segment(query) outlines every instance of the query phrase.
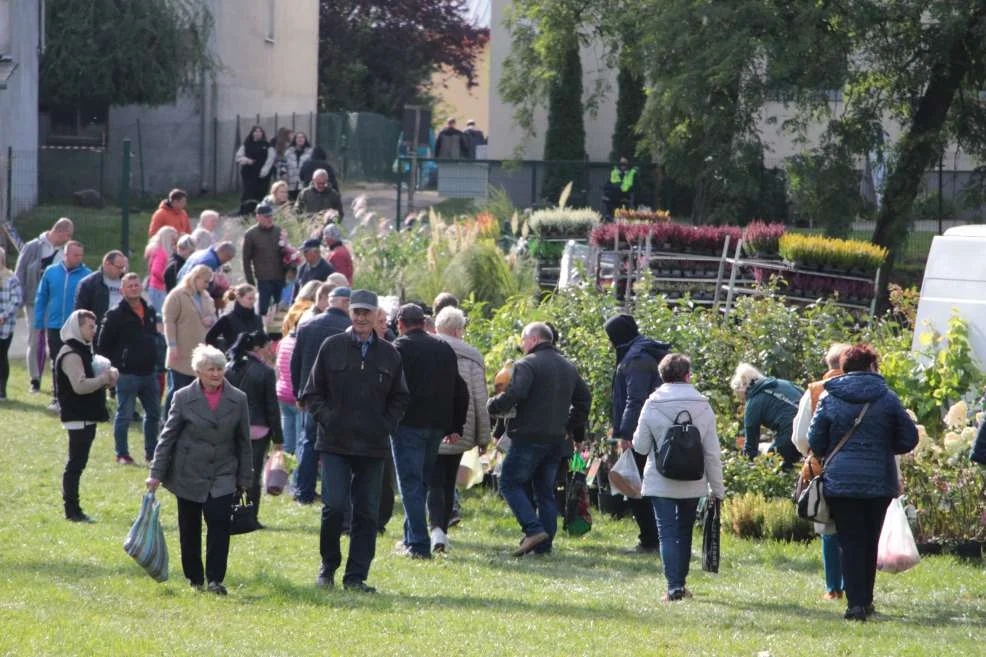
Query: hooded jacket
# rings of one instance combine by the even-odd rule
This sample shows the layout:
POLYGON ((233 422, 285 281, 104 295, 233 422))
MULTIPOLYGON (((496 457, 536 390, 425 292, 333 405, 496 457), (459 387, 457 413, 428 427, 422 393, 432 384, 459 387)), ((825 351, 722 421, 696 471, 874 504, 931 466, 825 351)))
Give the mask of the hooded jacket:
POLYGON ((159 203, 159 208, 153 213, 150 225, 148 231, 148 237, 153 237, 163 226, 171 226, 178 232, 179 236, 183 234, 191 234, 192 231, 187 211, 174 208, 169 201, 164 200, 159 203))
POLYGON ((35 305, 34 314, 34 329, 61 329, 74 308, 75 292, 78 285, 91 271, 86 265, 82 264, 70 271, 65 266, 63 261, 48 267, 45 271, 38 286, 34 301, 35 305))
POLYGON ((746 394, 747 399, 744 415, 745 437, 745 451, 752 458, 758 456, 761 426, 766 426, 774 432, 775 438, 770 449, 781 454, 787 462, 797 461, 798 452, 791 442, 793 423, 803 391, 789 381, 772 377, 763 377, 752 384, 746 394))
POLYGON ((643 476, 642 496, 680 499, 699 498, 711 494, 721 500, 725 494, 722 471, 721 448, 716 431, 716 418, 707 398, 688 383, 665 383, 655 390, 646 400, 633 439, 633 450, 638 454, 647 455, 643 476), (705 474, 701 479, 694 481, 675 480, 664 477, 656 468, 654 445, 660 444, 680 411, 687 411, 701 436, 704 458, 705 474))
POLYGON ((869 372, 852 372, 825 382, 825 389, 828 394, 821 397, 809 430, 809 445, 815 455, 823 459, 838 443, 852 425, 866 403, 870 405, 863 419, 841 449, 825 466, 823 478, 825 495, 831 497, 875 498, 896 496, 898 491, 897 471, 894 456, 911 451, 918 443, 917 429, 898 398, 887 386, 882 376, 869 372))
POLYGON ((632 439, 645 399, 662 383, 658 369, 659 362, 670 351, 671 345, 639 335, 634 319, 626 314, 609 319, 604 327, 617 353, 617 365, 612 382, 612 405, 610 422, 613 428, 613 437, 628 440, 632 439))

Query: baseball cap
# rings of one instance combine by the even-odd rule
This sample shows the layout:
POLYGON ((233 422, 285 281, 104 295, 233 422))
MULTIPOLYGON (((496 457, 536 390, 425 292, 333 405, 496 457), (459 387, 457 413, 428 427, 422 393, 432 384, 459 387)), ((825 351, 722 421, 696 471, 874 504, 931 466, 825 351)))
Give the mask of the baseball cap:
POLYGON ((350 309, 355 309, 376 310, 378 307, 377 295, 371 291, 367 290, 353 290, 350 296, 350 309))
POLYGON ((420 322, 424 321, 425 317, 423 310, 418 304, 409 303, 401 306, 398 311, 397 316, 397 321, 412 322, 420 322))
POLYGON ((329 293, 329 298, 351 298, 352 292, 350 288, 346 287, 336 287, 329 293))
POLYGON ((262 203, 257 205, 255 211, 257 215, 269 216, 273 216, 273 209, 268 203, 262 203))
POLYGON ((302 250, 319 249, 321 245, 321 240, 313 238, 305 241, 302 246, 302 250))

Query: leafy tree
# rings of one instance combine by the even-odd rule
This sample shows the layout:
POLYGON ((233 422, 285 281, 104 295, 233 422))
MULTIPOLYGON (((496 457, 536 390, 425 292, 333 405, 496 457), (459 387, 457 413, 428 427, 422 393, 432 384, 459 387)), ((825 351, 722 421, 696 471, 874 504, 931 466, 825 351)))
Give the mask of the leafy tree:
POLYGON ((371 111, 394 117, 401 115, 405 104, 427 100, 421 90, 434 72, 448 66, 457 74, 466 78, 469 86, 476 86, 477 57, 489 39, 489 30, 471 24, 467 18, 465 0, 321 0, 319 11, 319 105, 322 110, 342 109, 371 111))
POLYGON ((637 132, 637 126, 643 111, 646 101, 646 96, 643 79, 634 69, 627 60, 627 56, 621 56, 617 81, 618 93, 616 108, 616 123, 612 139, 612 151, 609 159, 615 162, 622 156, 633 158, 638 157, 638 150, 639 138, 637 132))
POLYGON ((66 107, 135 104, 160 105, 174 102, 180 93, 200 83, 202 74, 213 69, 216 65, 209 53, 207 42, 214 20, 202 2, 192 0, 59 0, 45 3, 46 48, 41 61, 40 97, 42 105, 66 107))
POLYGON ((547 161, 564 161, 572 163, 550 166, 546 172, 543 187, 542 196, 553 202, 557 201, 562 189, 572 180, 574 189, 582 189, 581 173, 582 167, 574 162, 585 161, 585 134, 582 99, 582 69, 578 43, 573 41, 567 45, 563 67, 559 76, 552 82, 550 91, 544 157, 547 161))

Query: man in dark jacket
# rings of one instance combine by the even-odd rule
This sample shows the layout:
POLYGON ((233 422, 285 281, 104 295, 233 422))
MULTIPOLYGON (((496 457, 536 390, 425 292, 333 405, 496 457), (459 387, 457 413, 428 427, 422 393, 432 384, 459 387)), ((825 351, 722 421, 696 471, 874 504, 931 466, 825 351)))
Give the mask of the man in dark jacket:
POLYGON ((460 438, 468 404, 468 389, 458 373, 458 362, 454 351, 448 343, 425 332, 425 314, 420 306, 408 303, 399 308, 397 322, 401 335, 394 344, 401 356, 404 374, 411 397, 407 412, 392 438, 393 454, 402 502, 405 510, 404 537, 400 549, 402 555, 414 558, 431 559, 431 548, 426 515, 427 489, 442 441, 457 442, 460 438))
MULTIPOLYGON (((295 397, 300 400, 313 368, 321 346, 326 339, 346 331, 351 325, 348 309, 350 294, 349 288, 335 288, 330 292, 328 309, 311 320, 300 325, 290 365, 295 397)), ((314 503, 318 463, 315 453, 316 432, 317 426, 312 414, 306 411, 302 419, 304 431, 296 448, 298 462, 295 474, 295 500, 302 504, 314 503)))
POLYGON ((323 502, 320 538, 321 564, 316 584, 325 588, 334 587, 334 574, 341 563, 340 539, 345 513, 352 507, 349 555, 343 579, 345 589, 371 593, 376 590, 365 583, 375 551, 378 514, 385 460, 389 455, 389 435, 395 431, 407 407, 409 395, 402 371, 400 355, 392 345, 376 338, 373 330, 377 307, 376 294, 365 290, 355 290, 351 296, 352 330, 329 338, 322 343, 310 376, 300 398, 318 424, 316 449, 321 455, 322 496, 323 502))
POLYGON ((326 210, 332 209, 337 211, 339 216, 338 222, 341 222, 343 217, 343 207, 339 191, 330 184, 327 170, 319 169, 314 172, 311 184, 301 191, 295 203, 294 208, 295 213, 300 215, 319 214, 326 210))
POLYGON ((312 152, 312 157, 304 162, 301 167, 299 173, 300 182, 304 188, 309 185, 312 179, 314 172, 320 170, 325 170, 328 176, 329 184, 339 192, 339 186, 336 174, 328 161, 325 149, 320 146, 315 146, 312 152))
MULTIPOLYGON (((612 399, 611 422, 614 439, 618 439, 622 450, 632 449, 630 443, 634 435, 643 405, 648 397, 662 382, 658 369, 659 361, 671 351, 668 343, 656 341, 641 335, 633 317, 629 315, 619 315, 607 321, 604 328, 616 352, 617 364, 612 383, 612 399)), ((653 507, 647 499, 629 499, 629 505, 639 529, 638 544, 631 551, 637 553, 658 553, 660 548, 658 531, 653 507)), ((638 467, 642 471, 645 459, 638 458, 638 467)))
POLYGON ((281 252, 282 229, 274 225, 273 208, 264 202, 256 207, 256 224, 247 230, 243 237, 242 254, 244 271, 246 282, 257 287, 258 293, 258 313, 263 317, 272 302, 275 306, 280 298, 284 284, 285 272, 281 252))
POLYGON ((435 157, 441 159, 461 159, 467 157, 469 153, 469 145, 468 140, 456 126, 456 119, 449 117, 446 122, 445 127, 441 130, 436 138, 435 145, 435 157))
POLYGON ((591 392, 573 364, 562 356, 552 344, 552 331, 545 323, 536 322, 527 325, 522 332, 522 346, 526 356, 515 363, 511 380, 506 390, 490 399, 487 405, 490 415, 507 415, 511 409, 516 409, 516 415, 506 420, 506 431, 511 439, 511 445, 503 465, 500 482, 501 493, 522 527, 524 538, 513 554, 518 557, 532 551, 548 553, 557 528, 558 511, 554 488, 560 453, 568 435, 578 436, 583 431, 591 406, 591 392), (525 490, 528 482, 533 482, 537 510, 525 490))
POLYGON ((144 457, 147 463, 151 462, 156 447, 161 405, 161 392, 156 372, 158 363, 159 343, 163 331, 160 314, 141 298, 142 284, 137 273, 128 273, 121 278, 123 298, 116 306, 105 313, 96 346, 96 352, 107 358, 120 373, 116 386, 117 409, 114 421, 114 434, 117 464, 134 465, 128 447, 128 431, 136 401, 139 397, 143 409, 144 457))
POLYGON ((75 292, 74 309, 84 309, 93 312, 97 319, 97 326, 101 325, 103 317, 109 309, 117 307, 123 298, 121 287, 122 276, 127 272, 128 264, 128 259, 121 251, 111 250, 105 254, 102 263, 101 269, 88 275, 79 282, 75 292))
POLYGON ((324 281, 336 270, 321 256, 321 241, 317 239, 309 239, 302 244, 302 251, 305 262, 299 267, 293 290, 292 299, 296 298, 301 288, 307 283, 313 280, 324 281))
POLYGON ((476 127, 476 123, 474 119, 469 119, 466 123, 466 129, 462 132, 468 142, 469 158, 476 159, 477 154, 476 152, 477 146, 486 145, 487 141, 482 131, 476 127))

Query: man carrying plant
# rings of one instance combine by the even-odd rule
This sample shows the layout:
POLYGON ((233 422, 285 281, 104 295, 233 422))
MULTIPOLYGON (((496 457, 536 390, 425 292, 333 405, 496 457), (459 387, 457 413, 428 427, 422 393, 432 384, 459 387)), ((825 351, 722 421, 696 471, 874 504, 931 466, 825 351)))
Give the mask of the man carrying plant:
POLYGON ((526 356, 515 363, 508 388, 488 401, 487 408, 491 415, 505 416, 511 409, 517 410, 513 417, 506 419, 506 429, 512 441, 501 471, 500 490, 522 528, 524 537, 512 555, 521 556, 533 551, 542 554, 550 553, 557 526, 558 512, 554 488, 560 455, 565 448, 567 435, 580 435, 588 418, 592 394, 573 363, 564 358, 552 344, 552 330, 543 322, 533 322, 523 329, 521 343, 526 356), (527 489, 532 483, 534 491, 534 505, 528 496, 527 489))
MULTIPOLYGON (((651 393, 663 383, 657 367, 662 358, 670 352, 671 345, 642 336, 633 317, 624 313, 606 321, 604 328, 616 352, 616 369, 613 375, 611 421, 614 439, 619 439, 622 452, 631 448, 631 441, 636 430, 643 405, 651 393)), ((629 505, 639 529, 638 544, 629 552, 640 554, 654 554, 660 551, 659 535, 652 505, 647 500, 630 498, 629 505)), ((638 460, 638 468, 642 471, 645 459, 641 456, 638 460)))

